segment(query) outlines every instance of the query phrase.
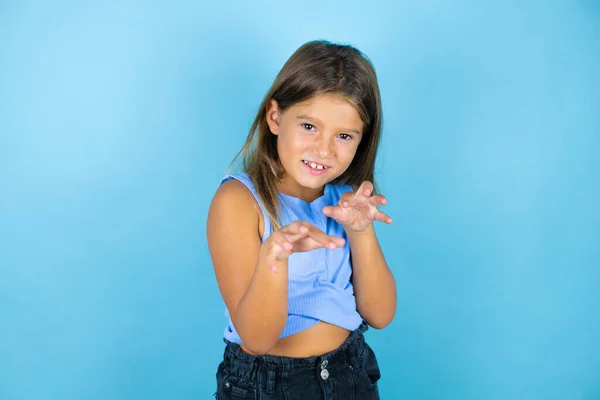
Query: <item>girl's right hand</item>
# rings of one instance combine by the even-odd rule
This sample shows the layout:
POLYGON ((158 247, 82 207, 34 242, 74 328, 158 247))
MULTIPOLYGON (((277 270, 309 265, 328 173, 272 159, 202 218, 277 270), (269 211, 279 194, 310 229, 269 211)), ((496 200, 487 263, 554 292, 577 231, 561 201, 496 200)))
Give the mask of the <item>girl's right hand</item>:
POLYGON ((344 246, 345 240, 339 237, 328 235, 310 223, 302 221, 296 221, 288 225, 280 228, 273 232, 265 242, 262 247, 263 254, 267 263, 273 272, 277 272, 278 268, 278 262, 287 259, 289 255, 295 252, 306 252, 321 248, 327 248, 331 250, 344 246))

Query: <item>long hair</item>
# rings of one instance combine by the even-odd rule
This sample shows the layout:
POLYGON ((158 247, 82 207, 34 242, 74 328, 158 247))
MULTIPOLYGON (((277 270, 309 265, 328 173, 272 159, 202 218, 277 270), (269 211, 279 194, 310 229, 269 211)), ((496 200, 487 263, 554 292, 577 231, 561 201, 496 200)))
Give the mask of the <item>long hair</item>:
POLYGON ((267 123, 267 112, 271 99, 275 99, 281 112, 293 105, 317 95, 328 93, 339 95, 351 103, 359 113, 363 123, 363 136, 352 161, 348 169, 331 183, 358 186, 365 180, 371 181, 375 187, 374 170, 382 122, 382 111, 380 95, 376 74, 373 66, 369 59, 355 47, 320 40, 306 43, 296 50, 284 65, 261 103, 244 145, 233 160, 232 165, 243 159, 243 168, 255 185, 258 196, 264 207, 274 229, 279 228, 280 207, 277 195, 276 183, 282 178, 283 169, 277 153, 277 136, 272 134, 267 123))

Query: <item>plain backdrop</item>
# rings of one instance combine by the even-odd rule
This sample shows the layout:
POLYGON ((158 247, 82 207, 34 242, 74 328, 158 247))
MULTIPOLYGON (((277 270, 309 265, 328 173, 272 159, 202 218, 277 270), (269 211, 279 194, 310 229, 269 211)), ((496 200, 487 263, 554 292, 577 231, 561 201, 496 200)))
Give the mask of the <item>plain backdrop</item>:
POLYGON ((372 59, 380 80, 385 122, 376 176, 394 224, 377 226, 378 235, 398 283, 398 314, 389 328, 366 333, 383 369, 380 390, 383 399, 496 400, 535 399, 600 400, 600 162, 600 4, 594 0, 502 2, 455 0, 397 1, 161 1, 5 1, 0 2, 0 400, 209 399, 215 391, 215 373, 223 351, 224 306, 218 291, 204 234, 208 205, 230 161, 243 143, 260 102, 285 60, 304 42, 321 38, 355 45, 372 59))

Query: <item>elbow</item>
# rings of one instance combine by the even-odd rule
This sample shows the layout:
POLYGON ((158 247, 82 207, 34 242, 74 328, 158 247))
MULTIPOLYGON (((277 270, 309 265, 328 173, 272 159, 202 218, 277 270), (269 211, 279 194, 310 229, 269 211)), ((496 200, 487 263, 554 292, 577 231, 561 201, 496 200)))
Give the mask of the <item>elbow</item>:
POLYGON ((243 342, 243 346, 253 355, 257 356, 264 355, 268 354, 268 353, 274 346, 270 345, 258 344, 254 344, 250 345, 243 342))
POLYGON ((370 320, 366 322, 373 328, 379 330, 383 329, 389 325, 391 323, 392 319, 386 319, 388 320, 381 319, 378 319, 374 320, 370 320))
POLYGON ((395 309, 387 313, 376 313, 375 315, 369 316, 369 319, 365 318, 365 320, 369 326, 375 329, 379 330, 383 329, 389 325, 393 320, 395 316, 395 309))
POLYGON ((279 329, 269 329, 265 326, 240 326, 239 328, 235 327, 245 349, 255 355, 262 355, 266 354, 275 347, 279 339, 279 337, 283 328, 279 329))
POLYGON ((249 318, 240 318, 245 315, 237 312, 236 319, 233 323, 245 349, 255 355, 262 355, 266 354, 276 346, 283 330, 285 326, 286 319, 282 317, 282 321, 272 322, 272 319, 261 320, 257 319, 253 316, 249 318))
POLYGON ((242 341, 242 345, 243 345, 245 349, 254 355, 262 355, 269 354, 267 353, 276 346, 277 340, 253 338, 252 339, 248 338, 241 337, 242 341))

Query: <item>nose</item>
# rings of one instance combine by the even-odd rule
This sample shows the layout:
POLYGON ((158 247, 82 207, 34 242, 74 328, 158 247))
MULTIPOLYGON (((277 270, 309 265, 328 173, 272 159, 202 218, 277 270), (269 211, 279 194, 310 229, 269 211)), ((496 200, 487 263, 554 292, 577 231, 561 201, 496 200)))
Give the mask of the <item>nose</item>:
POLYGON ((323 135, 319 135, 319 137, 315 140, 314 147, 314 152, 321 158, 327 158, 331 157, 334 153, 334 149, 333 140, 330 139, 323 135))

